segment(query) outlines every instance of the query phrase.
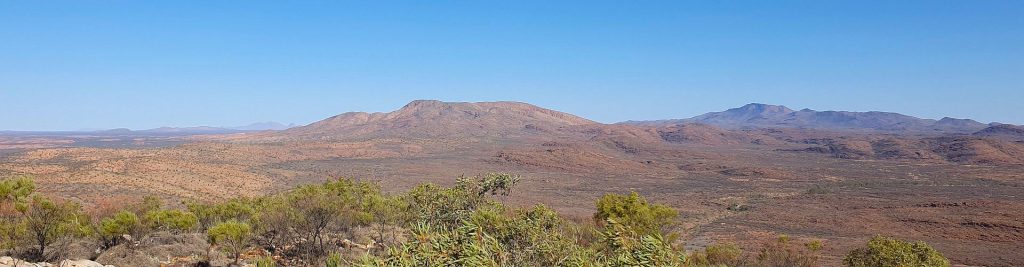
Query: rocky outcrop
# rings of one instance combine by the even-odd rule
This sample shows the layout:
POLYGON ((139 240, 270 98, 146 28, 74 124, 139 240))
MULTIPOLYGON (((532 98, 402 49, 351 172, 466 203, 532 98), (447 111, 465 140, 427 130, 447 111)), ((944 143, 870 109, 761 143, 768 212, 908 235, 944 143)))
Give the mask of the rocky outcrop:
POLYGON ((114 264, 118 266, 137 266, 141 267, 152 266, 177 266, 183 263, 191 264, 207 258, 224 264, 228 260, 218 251, 209 251, 210 246, 206 241, 204 234, 175 234, 164 232, 157 232, 143 238, 136 244, 123 244, 115 246, 106 251, 98 257, 97 261, 114 264))
POLYGON ((39 263, 31 263, 27 262, 7 256, 0 257, 0 267, 114 267, 114 265, 106 265, 90 260, 64 260, 55 265, 50 263, 43 262, 39 263))

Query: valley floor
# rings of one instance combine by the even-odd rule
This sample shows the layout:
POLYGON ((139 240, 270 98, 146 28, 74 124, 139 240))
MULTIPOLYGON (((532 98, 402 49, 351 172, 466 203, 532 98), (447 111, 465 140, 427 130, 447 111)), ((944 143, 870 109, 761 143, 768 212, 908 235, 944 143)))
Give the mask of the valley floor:
POLYGON ((174 204, 183 199, 223 199, 277 192, 301 184, 316 183, 340 176, 375 181, 387 191, 399 192, 426 181, 450 186, 457 176, 495 171, 518 173, 525 178, 506 203, 513 205, 545 204, 577 220, 589 220, 594 210, 593 201, 606 193, 639 192, 660 203, 666 203, 680 211, 687 248, 696 249, 712 243, 734 242, 752 251, 775 236, 788 235, 798 240, 824 240, 824 263, 837 266, 845 253, 878 234, 928 242, 957 264, 992 266, 1018 266, 1024 263, 1024 194, 1024 166, 1008 165, 994 166, 887 160, 854 160, 833 158, 814 153, 784 151, 777 146, 737 145, 678 145, 636 152, 548 142, 457 142, 376 140, 372 142, 246 144, 242 143, 200 142, 165 148, 110 149, 106 148, 44 148, 8 154, 0 164, 0 175, 33 175, 45 194, 87 203, 86 208, 136 201, 141 195, 157 195, 174 204))

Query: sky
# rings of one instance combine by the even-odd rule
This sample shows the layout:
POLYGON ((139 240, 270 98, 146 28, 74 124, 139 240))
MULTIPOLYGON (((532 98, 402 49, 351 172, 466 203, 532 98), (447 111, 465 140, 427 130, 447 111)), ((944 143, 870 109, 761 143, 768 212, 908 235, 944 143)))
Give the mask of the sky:
POLYGON ((683 118, 758 102, 819 110, 890 111, 927 118, 955 117, 1024 125, 1024 1, 597 1, 386 1, 24 1, 0 0, 0 130, 71 130, 121 128, 144 129, 165 126, 235 126, 264 121, 305 124, 348 111, 387 112, 418 98, 452 101, 522 101, 604 122, 683 118))

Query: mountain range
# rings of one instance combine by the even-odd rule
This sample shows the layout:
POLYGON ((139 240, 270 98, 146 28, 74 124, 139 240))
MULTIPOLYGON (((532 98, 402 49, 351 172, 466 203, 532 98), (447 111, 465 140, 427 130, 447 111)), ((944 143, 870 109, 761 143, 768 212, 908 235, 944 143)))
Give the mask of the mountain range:
MULTIPOLYGON (((887 112, 816 111, 808 109, 796 111, 779 105, 750 104, 720 112, 713 112, 687 119, 654 121, 633 121, 614 124, 604 124, 570 114, 519 102, 445 102, 433 100, 416 100, 393 112, 379 113, 351 112, 341 114, 307 125, 284 130, 242 135, 249 141, 295 141, 299 140, 332 141, 411 140, 435 142, 461 142, 469 140, 477 144, 544 142, 552 144, 573 144, 571 153, 563 148, 545 149, 567 153, 556 157, 563 161, 598 162, 600 157, 615 158, 601 153, 647 153, 677 144, 722 145, 754 145, 795 152, 809 152, 830 155, 837 158, 862 159, 932 161, 937 162, 1013 164, 1024 163, 1024 142, 1024 130, 1017 126, 1002 124, 987 125, 973 120, 946 118, 934 120, 887 112), (579 155, 591 155, 584 159, 579 155)), ((499 158, 517 162, 535 162, 540 164, 560 160, 553 158, 542 162, 532 153, 516 154, 517 148, 499 153, 499 158)), ((595 163, 589 166, 597 168, 602 165, 595 163)))
POLYGON ((751 103, 738 108, 734 108, 719 112, 712 112, 686 119, 682 119, 647 121, 628 121, 623 124, 646 125, 664 125, 684 123, 702 123, 725 128, 794 128, 851 131, 863 131, 917 133, 972 133, 982 130, 991 125, 968 119, 959 119, 947 117, 938 120, 924 119, 897 113, 872 111, 866 112, 836 111, 818 111, 807 109, 795 111, 785 106, 751 103))
MULTIPOLYGON (((223 134, 204 134, 226 130, 217 127, 165 128, 86 137, 0 135, 0 174, 29 174, 56 193, 92 203, 106 201, 137 202, 140 195, 158 194, 175 203, 185 199, 226 199, 272 192, 339 177, 356 177, 378 182, 383 190, 406 190, 424 182, 450 186, 454 177, 488 171, 515 173, 525 177, 509 202, 541 203, 586 219, 593 213, 591 200, 609 192, 641 192, 677 207, 699 240, 747 240, 780 234, 808 233, 834 247, 849 247, 861 242, 851 236, 911 234, 914 239, 931 238, 949 254, 965 259, 983 258, 996 260, 965 262, 975 266, 1016 266, 1007 262, 1024 262, 1024 255, 1013 254, 1024 239, 1019 210, 1024 168, 1024 127, 1005 124, 988 125, 965 119, 928 120, 894 113, 797 110, 775 105, 754 104, 686 119, 607 124, 566 113, 519 102, 449 102, 419 99, 388 113, 345 112, 310 124, 279 131, 227 131, 223 134)), ((837 264, 843 255, 826 249, 827 257, 837 264)))
POLYGON ((807 130, 843 133, 933 135, 956 135, 997 136, 1011 138, 1023 135, 1019 126, 995 123, 986 124, 969 119, 943 118, 938 120, 926 119, 890 112, 817 111, 809 109, 795 111, 784 106, 753 103, 719 112, 712 112, 686 119, 646 121, 630 121, 613 124, 604 124, 570 114, 519 102, 445 102, 433 100, 415 100, 395 111, 386 113, 346 112, 308 125, 292 128, 271 134, 280 137, 306 139, 359 139, 397 137, 429 138, 434 137, 508 137, 538 135, 569 135, 593 132, 598 128, 614 132, 632 131, 632 136, 641 132, 671 137, 671 131, 700 129, 706 139, 726 135, 725 130, 740 130, 777 129, 807 130), (612 125, 640 127, 630 130, 612 125), (718 134, 705 134, 709 132, 723 132, 718 134))

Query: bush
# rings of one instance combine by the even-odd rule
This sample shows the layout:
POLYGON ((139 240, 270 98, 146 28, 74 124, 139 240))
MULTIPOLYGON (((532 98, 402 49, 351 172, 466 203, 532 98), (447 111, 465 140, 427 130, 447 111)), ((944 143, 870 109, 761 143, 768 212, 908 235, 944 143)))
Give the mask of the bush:
POLYGON ((611 266, 678 266, 684 263, 686 258, 684 253, 675 250, 664 239, 660 234, 648 235, 639 237, 631 236, 629 232, 623 226, 613 219, 608 219, 605 225, 605 231, 601 233, 606 245, 605 254, 608 258, 606 265, 611 266))
POLYGON ((106 218, 100 221, 99 234, 100 239, 104 247, 116 246, 122 235, 135 235, 140 225, 138 217, 134 213, 127 211, 122 211, 115 214, 111 218, 106 218))
POLYGON ((225 252, 230 253, 233 257, 235 263, 238 263, 241 254, 247 247, 251 238, 252 230, 250 225, 245 223, 239 222, 235 220, 230 220, 218 224, 212 227, 208 230, 208 236, 212 244, 221 246, 225 252))
POLYGON ((729 243, 731 244, 719 244, 706 247, 704 251, 700 252, 695 252, 690 255, 687 260, 687 264, 693 266, 738 266, 742 263, 741 259, 742 251, 737 245, 729 243))
POLYGON ((821 185, 816 185, 812 187, 808 189, 807 189, 806 193, 814 195, 827 194, 831 193, 831 189, 821 185))
POLYGON ((331 252, 333 253, 330 253, 325 261, 325 265, 328 267, 337 267, 341 266, 342 262, 342 258, 340 254, 335 252, 331 252))
POLYGON ((0 181, 0 230, 2 245, 0 249, 16 249, 19 245, 19 241, 24 238, 27 233, 27 229, 18 216, 21 213, 27 208, 29 197, 34 191, 35 185, 32 179, 27 177, 17 177, 0 181))
POLYGON ((198 217, 190 212, 178 210, 162 210, 161 209, 149 211, 145 216, 145 221, 147 226, 155 230, 165 230, 181 233, 194 228, 198 223, 198 217))
MULTIPOLYGON (((56 241, 65 238, 86 236, 90 234, 89 220, 81 212, 80 206, 75 203, 67 202, 55 202, 35 194, 29 204, 18 209, 22 212, 22 222, 25 226, 26 232, 34 247, 34 251, 29 256, 29 260, 40 261, 46 261, 56 258, 55 255, 47 254, 47 248, 56 241)), ((59 249, 56 253, 63 253, 59 249)))
POLYGON ((876 236, 869 241, 866 247, 856 249, 850 252, 843 260, 844 264, 851 267, 898 266, 946 267, 950 265, 949 261, 939 252, 922 241, 911 243, 888 237, 880 236, 876 236))
POLYGON ((257 217, 258 209, 251 199, 242 198, 238 198, 219 203, 202 203, 194 201, 185 202, 188 211, 196 216, 201 229, 205 230, 218 223, 233 220, 243 222, 250 222, 257 217))
POLYGON ((756 258, 756 266, 769 267, 806 267, 817 266, 818 257, 816 253, 823 247, 819 241, 814 241, 806 243, 802 246, 798 246, 791 241, 788 236, 780 236, 775 242, 764 244, 756 258))
POLYGON ((259 257, 261 258, 257 258, 254 262, 255 267, 275 267, 277 264, 273 258, 271 257, 259 257))
POLYGON ((330 181, 320 185, 310 185, 302 186, 288 193, 286 197, 287 206, 293 213, 293 229, 309 243, 304 244, 308 249, 302 253, 318 258, 325 254, 325 236, 326 232, 349 233, 353 227, 367 225, 373 219, 371 214, 365 211, 365 205, 372 197, 379 194, 379 188, 372 184, 359 182, 349 179, 340 179, 336 181, 330 181))
MULTIPOLYGON (((666 206, 649 202, 637 193, 625 195, 608 194, 597 200, 593 224, 587 217, 571 220, 542 205, 514 210, 493 199, 508 196, 519 177, 502 174, 490 174, 482 177, 462 177, 453 188, 424 183, 404 194, 384 195, 375 184, 345 179, 304 186, 270 196, 234 199, 216 203, 187 202, 188 211, 161 208, 157 198, 147 198, 144 204, 129 207, 95 223, 91 229, 107 240, 149 229, 179 232, 203 229, 212 244, 228 253, 238 263, 243 252, 251 245, 264 247, 273 255, 250 260, 258 266, 274 266, 277 256, 289 264, 343 266, 630 266, 814 266, 821 242, 798 244, 784 237, 764 245, 755 257, 746 254, 735 244, 714 245, 688 255, 673 246, 677 212, 666 206), (357 232, 351 229, 372 224, 370 234, 381 242, 352 246, 366 250, 361 259, 347 258, 325 246, 351 243, 342 241, 357 232)), ((54 244, 90 234, 78 206, 67 202, 54 202, 33 194, 31 180, 0 180, 1 205, 14 212, 1 213, 4 246, 38 254, 30 257, 53 259, 54 244)), ((901 241, 876 237, 864 248, 851 252, 843 261, 850 266, 949 266, 945 258, 923 243, 908 244, 901 241)))
POLYGON ((597 212, 594 215, 595 222, 603 223, 611 219, 623 225, 627 231, 630 231, 638 236, 645 236, 662 235, 668 237, 669 244, 674 242, 676 235, 672 231, 677 222, 675 220, 678 215, 677 211, 667 206, 659 204, 649 204, 646 199, 635 192, 628 195, 607 194, 600 198, 596 203, 597 212))

